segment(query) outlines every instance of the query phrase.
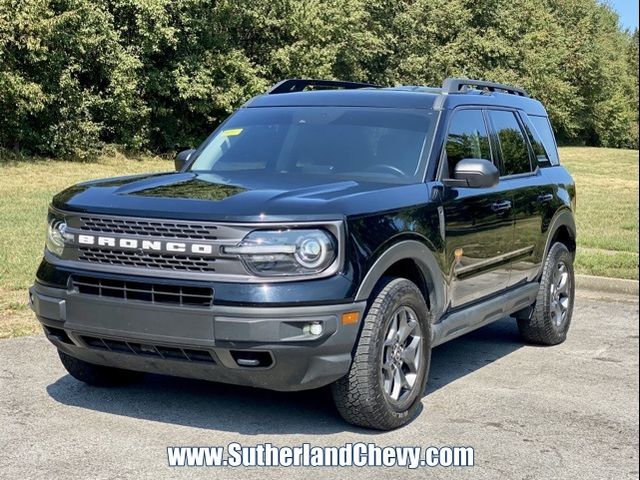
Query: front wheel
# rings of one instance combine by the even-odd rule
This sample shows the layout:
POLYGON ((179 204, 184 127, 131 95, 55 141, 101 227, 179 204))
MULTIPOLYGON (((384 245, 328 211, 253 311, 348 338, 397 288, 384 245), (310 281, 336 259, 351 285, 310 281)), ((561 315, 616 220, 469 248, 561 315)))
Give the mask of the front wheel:
POLYGON ((354 425, 382 430, 390 430, 406 424, 417 414, 428 374, 431 354, 431 334, 427 306, 419 289, 408 279, 388 279, 374 300, 363 322, 362 330, 349 373, 332 385, 333 397, 339 412, 345 420, 354 425))
POLYGON ((575 287, 573 256, 563 243, 554 243, 550 249, 545 261, 537 299, 528 317, 522 317, 517 319, 519 330, 523 338, 528 342, 544 345, 555 345, 565 341, 571 321, 574 301, 575 287))

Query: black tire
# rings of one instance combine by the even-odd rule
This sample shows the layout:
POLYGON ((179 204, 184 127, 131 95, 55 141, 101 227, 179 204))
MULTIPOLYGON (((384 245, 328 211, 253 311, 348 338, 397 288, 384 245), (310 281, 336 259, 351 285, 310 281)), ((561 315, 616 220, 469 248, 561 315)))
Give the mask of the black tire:
POLYGON ((144 373, 93 364, 84 361, 71 356, 59 350, 58 352, 61 362, 69 374, 78 380, 93 386, 106 387, 110 387, 127 385, 136 381, 142 377, 144 373))
MULTIPOLYGON (((332 385, 333 397, 338 411, 347 422, 358 426, 382 430, 390 430, 404 425, 413 419, 419 411, 429 369, 431 354, 431 334, 428 308, 422 294, 415 284, 408 280, 400 278, 385 278, 364 319, 360 336, 349 373, 332 385), (411 325, 412 336, 406 338, 406 342, 400 354, 412 347, 419 364, 411 375, 413 382, 412 387, 405 391, 406 398, 399 397, 396 402, 385 392, 385 388, 391 389, 394 384, 389 378, 389 383, 384 383, 383 364, 388 367, 389 358, 395 358, 401 365, 392 367, 401 370, 407 366, 389 353, 393 347, 388 345, 386 340, 393 330, 390 322, 407 312, 405 317, 406 325, 411 325)), ((409 376, 402 373, 403 382, 409 376)), ((393 370, 387 368, 386 371, 389 375, 393 370)))
POLYGON ((565 341, 570 326, 575 294, 575 282, 573 262, 573 256, 564 244, 558 242, 551 246, 545 261, 536 302, 529 311, 529 315, 523 318, 517 318, 518 327, 521 335, 526 342, 544 345, 556 345, 565 341), (562 264, 566 267, 567 279, 568 284, 566 288, 566 312, 562 311, 562 315, 558 315, 555 306, 560 299, 554 297, 558 290, 557 278, 562 264))

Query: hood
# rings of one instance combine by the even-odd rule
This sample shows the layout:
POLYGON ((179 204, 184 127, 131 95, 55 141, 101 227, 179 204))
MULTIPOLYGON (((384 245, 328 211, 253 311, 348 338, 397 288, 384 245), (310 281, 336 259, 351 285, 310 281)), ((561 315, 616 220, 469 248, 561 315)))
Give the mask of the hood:
POLYGON ((76 185, 65 190, 54 197, 52 206, 64 210, 119 215, 141 216, 163 218, 212 220, 217 221, 263 221, 340 219, 346 216, 393 210, 426 202, 429 197, 427 185, 421 183, 409 185, 348 180, 337 180, 333 177, 235 172, 223 176, 209 173, 192 172, 178 173, 172 172, 92 181, 76 185))

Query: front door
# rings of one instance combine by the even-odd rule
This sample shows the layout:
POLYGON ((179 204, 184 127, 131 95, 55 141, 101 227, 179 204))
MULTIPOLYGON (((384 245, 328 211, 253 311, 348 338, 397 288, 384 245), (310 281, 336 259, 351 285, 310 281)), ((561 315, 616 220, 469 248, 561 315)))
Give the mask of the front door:
MULTIPOLYGON (((449 268, 449 301, 452 308, 471 303, 501 291, 507 287, 510 273, 509 254, 512 250, 513 234, 513 197, 507 186, 500 183, 492 188, 445 187, 442 206, 444 218, 446 264, 449 268)), ((457 162, 465 158, 481 158, 493 161, 492 149, 484 113, 479 109, 462 109, 454 112, 450 122, 444 155, 441 177, 445 179, 451 176, 457 162)))

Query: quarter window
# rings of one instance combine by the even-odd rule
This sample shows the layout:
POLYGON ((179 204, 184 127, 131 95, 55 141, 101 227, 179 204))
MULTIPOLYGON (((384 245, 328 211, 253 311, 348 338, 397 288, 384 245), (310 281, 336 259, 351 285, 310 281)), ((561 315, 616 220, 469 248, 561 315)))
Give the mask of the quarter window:
POLYGON ((481 110, 458 110, 453 115, 450 125, 446 145, 446 149, 448 172, 448 177, 452 176, 456 165, 461 159, 474 158, 491 160, 491 153, 489 144, 489 140, 483 114, 481 110))
POLYGON ((552 165, 558 165, 559 161, 558 154, 553 132, 548 118, 539 116, 529 116, 530 119, 535 129, 540 136, 548 157, 552 165))
POLYGON ((535 156, 538 163, 544 164, 549 163, 549 159, 544 147, 543 143, 535 128, 533 126, 528 117, 525 116, 520 119, 523 121, 525 130, 526 131, 535 156))
POLYGON ((496 110, 489 112, 489 116, 494 129, 498 137, 502 161, 502 175, 506 176, 531 172, 531 166, 529 150, 526 139, 519 124, 513 112, 496 110))

